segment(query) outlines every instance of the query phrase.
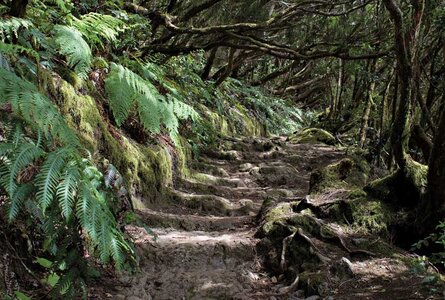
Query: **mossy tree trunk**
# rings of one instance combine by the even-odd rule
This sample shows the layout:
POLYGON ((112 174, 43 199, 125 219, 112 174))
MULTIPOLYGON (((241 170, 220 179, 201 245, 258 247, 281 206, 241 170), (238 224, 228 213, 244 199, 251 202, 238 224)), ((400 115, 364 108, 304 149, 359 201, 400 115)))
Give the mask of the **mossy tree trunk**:
POLYGON ((411 113, 410 92, 410 86, 411 68, 409 54, 408 43, 403 29, 405 25, 403 19, 403 14, 396 0, 384 0, 384 4, 389 12, 394 25, 395 37, 395 44, 397 59, 397 69, 399 80, 399 101, 398 110, 395 117, 391 138, 392 151, 396 162, 399 168, 403 169, 406 168, 406 159, 409 137, 409 125, 411 113))
POLYGON ((441 221, 445 220, 445 189, 444 185, 445 181, 445 96, 442 96, 442 111, 436 136, 435 137, 433 145, 434 145, 430 156, 428 174, 428 197, 424 198, 425 203, 421 206, 422 210, 421 212, 424 216, 420 225, 427 232, 433 230, 436 225, 441 221))

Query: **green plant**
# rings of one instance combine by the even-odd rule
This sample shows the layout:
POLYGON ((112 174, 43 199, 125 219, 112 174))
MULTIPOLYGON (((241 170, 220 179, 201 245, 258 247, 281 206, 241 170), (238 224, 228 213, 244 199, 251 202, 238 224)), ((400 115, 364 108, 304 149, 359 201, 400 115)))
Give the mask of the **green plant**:
POLYGON ((105 88, 108 95, 109 102, 116 122, 119 126, 129 117, 131 109, 135 106, 141 123, 146 130, 153 133, 159 133, 161 130, 161 125, 165 127, 172 138, 177 144, 179 120, 184 120, 190 118, 197 118, 197 114, 192 107, 178 100, 174 97, 166 97, 160 94, 155 86, 148 80, 143 78, 124 66, 112 63, 109 75, 105 81, 105 88))
MULTIPOLYGON (((71 264, 78 264, 78 260, 82 258, 80 253, 73 250, 78 248, 77 242, 82 243, 84 248, 90 253, 99 257, 104 264, 113 261, 118 269, 123 267, 127 258, 131 258, 133 254, 131 247, 125 240, 111 211, 109 200, 112 196, 106 191, 103 176, 94 165, 87 160, 80 157, 78 151, 70 147, 51 150, 48 141, 39 139, 36 141, 22 134, 23 130, 19 129, 13 132, 7 142, 3 143, 0 148, 0 186, 7 194, 9 199, 7 213, 7 219, 11 223, 28 218, 37 224, 46 238, 43 242, 43 250, 58 263, 71 264), (73 261, 69 261, 67 249, 74 251, 70 256, 77 255, 73 261), (78 235, 76 228, 82 228, 82 236, 78 235)), ((61 278, 61 282, 54 293, 64 295, 74 292, 78 284, 77 280, 85 280, 84 271, 76 267, 76 271, 69 267, 63 270, 56 270, 61 278)))
POLYGON ((59 53, 66 56, 68 65, 71 68, 82 78, 86 78, 91 67, 92 61, 92 55, 91 48, 83 38, 81 33, 75 28, 67 26, 56 25, 54 29, 55 38, 54 39, 59 53))
POLYGON ((412 251, 420 250, 425 249, 435 249, 433 253, 429 257, 430 261, 435 264, 440 264, 445 267, 445 220, 436 227, 436 231, 432 233, 423 239, 419 241, 412 245, 412 251))

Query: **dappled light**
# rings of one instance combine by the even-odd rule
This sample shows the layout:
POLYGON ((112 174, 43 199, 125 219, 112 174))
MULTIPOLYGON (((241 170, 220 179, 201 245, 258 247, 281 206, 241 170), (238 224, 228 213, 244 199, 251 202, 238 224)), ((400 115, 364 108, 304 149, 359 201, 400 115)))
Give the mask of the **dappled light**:
POLYGON ((256 300, 443 299, 445 295, 445 6, 444 0, 372 0, 314 1, 284 0, 0 0, 0 300, 66 299, 181 300, 217 299, 256 300))

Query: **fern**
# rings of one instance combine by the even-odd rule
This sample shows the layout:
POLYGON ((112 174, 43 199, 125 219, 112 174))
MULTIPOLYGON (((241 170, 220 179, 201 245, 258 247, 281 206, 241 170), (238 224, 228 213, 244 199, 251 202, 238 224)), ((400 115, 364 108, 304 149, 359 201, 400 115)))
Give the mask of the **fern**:
POLYGON ((37 62, 40 58, 38 52, 33 49, 24 47, 19 45, 10 44, 0 41, 0 53, 2 54, 16 56, 16 57, 22 54, 25 54, 34 58, 37 62))
POLYGON ((89 46, 83 38, 81 33, 75 28, 67 26, 56 25, 54 29, 55 37, 55 42, 58 48, 58 52, 62 55, 66 56, 68 65, 71 68, 82 78, 87 78, 89 72, 91 68, 92 60, 92 54, 91 50, 89 46))
POLYGON ((61 180, 58 185, 56 191, 58 201, 63 215, 67 220, 71 218, 74 210, 75 200, 77 189, 81 176, 78 168, 76 164, 72 164, 72 165, 65 169, 61 177, 61 180))
POLYGON ((128 117, 132 107, 136 106, 140 121, 143 126, 148 132, 159 133, 161 129, 161 125, 164 125, 171 137, 177 142, 177 136, 179 124, 179 120, 186 119, 190 117, 198 118, 198 115, 193 108, 173 97, 165 97, 161 95, 153 84, 148 80, 143 78, 129 69, 117 64, 113 63, 109 74, 105 81, 105 88, 109 97, 109 101, 116 123, 120 126, 128 117))
POLYGON ((25 202, 33 191, 33 187, 32 184, 25 184, 17 188, 11 199, 8 209, 7 215, 7 219, 10 223, 11 222, 15 219, 16 219, 25 202))
POLYGON ((62 149, 58 151, 51 153, 42 167, 38 176, 36 185, 38 189, 36 196, 38 201, 39 205, 44 213, 49 206, 52 202, 56 193, 57 187, 69 154, 71 151, 67 149, 62 149))
POLYGON ((17 177, 20 172, 27 166, 40 157, 45 153, 42 150, 31 143, 26 143, 19 146, 13 153, 14 155, 11 157, 9 162, 4 162, 4 167, 2 169, 0 182, 9 195, 14 195, 18 185, 17 181, 17 177))
POLYGON ((113 43, 115 43, 119 34, 123 29, 125 24, 120 20, 114 17, 109 15, 105 15, 97 13, 88 13, 90 14, 82 15, 79 20, 75 17, 72 25, 91 43, 99 46, 103 48, 104 44, 103 40, 113 43))
POLYGON ((30 126, 37 130, 41 130, 47 137, 56 137, 66 145, 77 147, 80 145, 79 140, 65 122, 60 114, 50 100, 39 92, 34 84, 20 78, 15 74, 4 69, 0 69, 0 93, 4 96, 0 98, 0 104, 10 103, 15 115, 20 117, 30 126))
POLYGON ((10 40, 14 37, 17 38, 19 37, 19 31, 22 29, 27 29, 33 26, 33 24, 31 21, 23 19, 13 17, 11 18, 6 18, 8 19, 2 18, 0 20, 0 39, 1 41, 10 40))

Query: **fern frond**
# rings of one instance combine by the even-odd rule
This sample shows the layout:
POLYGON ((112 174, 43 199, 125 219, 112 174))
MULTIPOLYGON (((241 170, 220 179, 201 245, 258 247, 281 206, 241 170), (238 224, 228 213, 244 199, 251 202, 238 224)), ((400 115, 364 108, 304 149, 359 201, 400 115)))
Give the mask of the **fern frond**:
POLYGON ((43 155, 44 151, 31 143, 26 143, 19 146, 19 148, 15 151, 16 155, 12 158, 10 162, 7 166, 8 170, 8 174, 2 174, 2 177, 6 177, 4 178, 7 179, 7 184, 5 187, 5 189, 10 196, 14 195, 17 187, 17 177, 19 173, 24 168, 43 155))
POLYGON ((72 153, 69 149, 63 149, 56 152, 50 153, 47 159, 43 165, 35 181, 38 189, 36 196, 38 203, 44 213, 53 200, 56 192, 59 181, 61 178, 63 170, 67 161, 68 156, 72 153))
POLYGON ((76 193, 77 192, 77 188, 81 175, 77 166, 76 165, 72 165, 66 168, 61 177, 61 180, 58 185, 56 191, 57 198, 59 203, 59 206, 62 211, 62 213, 66 220, 70 219, 72 215, 74 209, 76 193))
POLYGON ((39 56, 38 52, 33 49, 24 47, 19 45, 5 43, 1 41, 0 42, 0 53, 6 55, 11 55, 17 57, 21 55, 21 54, 25 54, 32 57, 33 58, 37 61, 40 59, 39 56))
POLYGON ((18 39, 19 35, 18 33, 20 29, 25 29, 29 28, 33 26, 33 24, 31 21, 19 18, 13 17, 9 18, 1 18, 0 21, 0 40, 3 41, 6 39, 10 40, 14 37, 18 39))
MULTIPOLYGON (((164 125, 171 137, 176 140, 178 132, 179 120, 190 118, 199 118, 198 113, 190 106, 178 100, 171 97, 167 98, 161 95, 153 84, 127 68, 113 63, 109 74, 105 81, 105 88, 109 98, 110 106, 117 124, 120 125, 127 119, 131 108, 136 104, 140 122, 147 131, 157 133, 161 131, 161 125, 164 125)), ((149 77, 148 72, 154 76, 152 70, 145 68, 145 75, 149 77)))
POLYGON ((70 146, 77 147, 80 143, 73 131, 66 123, 63 118, 54 105, 48 98, 40 93, 35 85, 28 81, 22 79, 13 73, 0 68, 0 93, 3 97, 0 97, 0 104, 4 104, 8 103, 12 105, 13 112, 16 116, 20 117, 30 126, 43 132, 48 136, 52 136, 56 137, 63 143, 70 146))
POLYGON ((105 15, 97 13, 88 13, 90 14, 82 15, 79 19, 75 18, 72 25, 91 43, 103 47, 104 45, 103 40, 113 43, 115 43, 119 34, 123 29, 125 25, 122 21, 110 15, 105 15))
POLYGON ((67 26, 56 25, 54 29, 55 37, 55 41, 58 48, 58 52, 62 55, 66 56, 67 60, 68 66, 74 69, 75 73, 79 75, 82 78, 86 78, 91 68, 92 60, 92 54, 91 50, 89 46, 83 38, 81 33, 75 28, 67 26))
POLYGON ((112 63, 110 73, 105 80, 105 89, 109 97, 109 103, 113 113, 113 115, 118 126, 119 126, 127 119, 130 112, 130 109, 134 101, 135 92, 131 84, 133 73, 129 70, 120 65, 112 63))
POLYGON ((151 93, 148 97, 143 94, 141 95, 137 95, 136 99, 139 117, 140 120, 143 126, 147 131, 155 133, 159 133, 161 128, 161 124, 162 112, 165 108, 160 101, 158 101, 151 93))
POLYGON ((23 184, 17 188, 15 192, 10 199, 9 208, 8 206, 7 216, 8 222, 11 222, 16 219, 23 205, 33 190, 33 188, 32 184, 23 184))

